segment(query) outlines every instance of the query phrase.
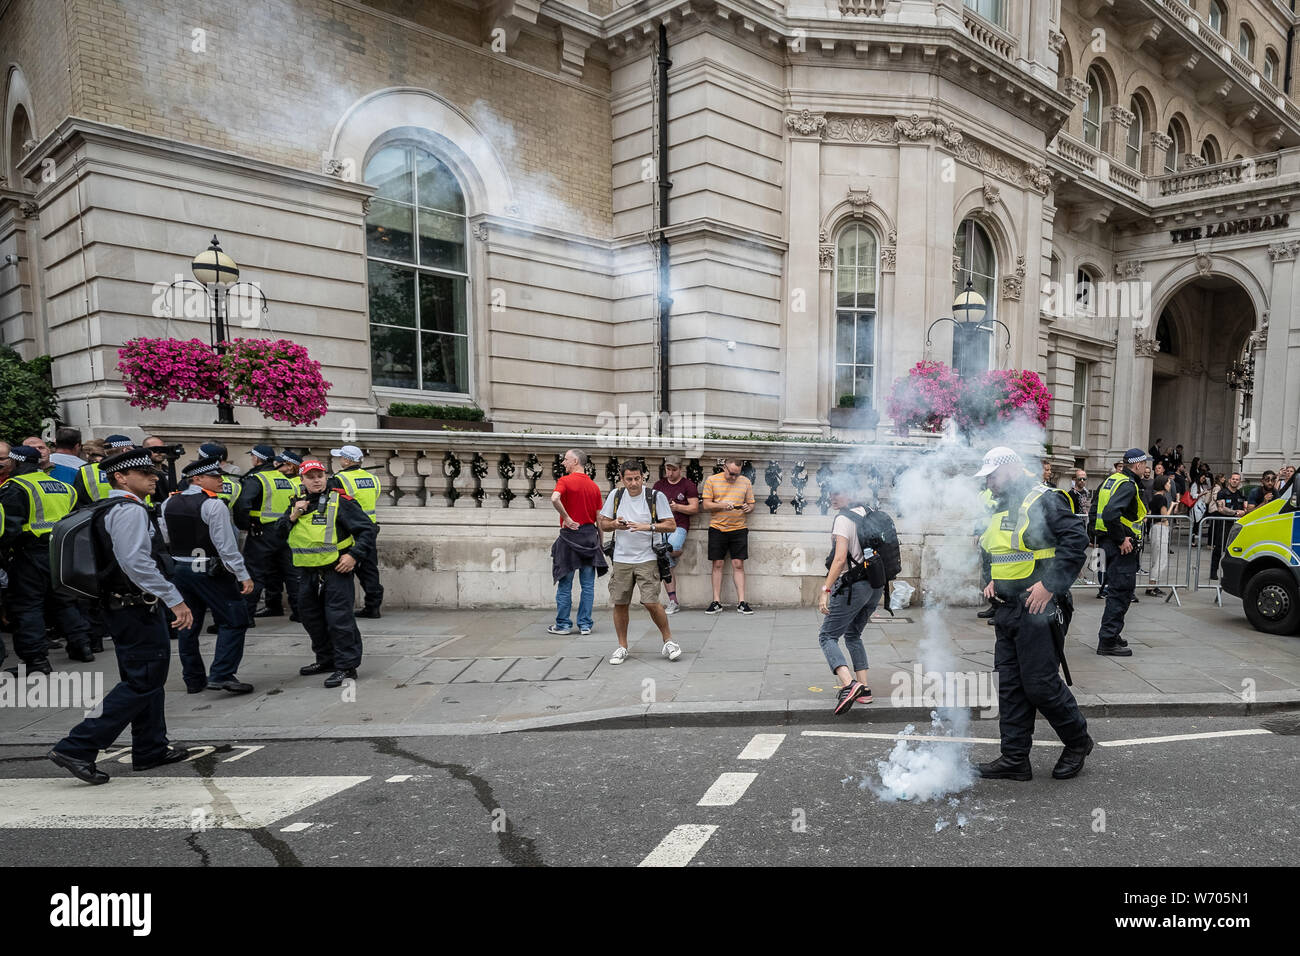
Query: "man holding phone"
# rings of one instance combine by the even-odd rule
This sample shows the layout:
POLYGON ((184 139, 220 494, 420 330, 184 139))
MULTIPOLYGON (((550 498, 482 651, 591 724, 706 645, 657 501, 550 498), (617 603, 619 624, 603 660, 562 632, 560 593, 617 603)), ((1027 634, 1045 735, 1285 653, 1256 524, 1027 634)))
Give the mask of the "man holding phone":
POLYGON ((729 557, 731 561, 738 600, 736 610, 742 614, 752 614, 753 610, 746 601, 744 563, 748 556, 746 515, 753 511, 755 501, 752 484, 749 479, 740 474, 742 465, 738 458, 728 458, 724 463, 723 470, 707 477, 700 495, 700 504, 703 511, 711 514, 708 545, 708 557, 712 564, 712 578, 713 600, 704 613, 711 614, 720 613, 723 609, 720 599, 724 562, 729 557))

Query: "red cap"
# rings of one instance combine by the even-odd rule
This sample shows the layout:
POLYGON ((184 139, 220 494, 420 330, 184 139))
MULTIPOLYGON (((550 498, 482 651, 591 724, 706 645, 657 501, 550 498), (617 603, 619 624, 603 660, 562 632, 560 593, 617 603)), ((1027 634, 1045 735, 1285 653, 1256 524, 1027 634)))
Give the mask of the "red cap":
POLYGON ((299 473, 305 473, 312 470, 328 471, 325 467, 319 460, 313 459, 306 459, 299 467, 299 473))

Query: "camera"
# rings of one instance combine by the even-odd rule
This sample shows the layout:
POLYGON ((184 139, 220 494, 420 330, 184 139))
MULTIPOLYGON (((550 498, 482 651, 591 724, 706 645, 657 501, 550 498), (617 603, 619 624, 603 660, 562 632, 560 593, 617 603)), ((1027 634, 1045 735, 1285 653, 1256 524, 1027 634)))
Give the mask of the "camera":
POLYGON ((180 444, 154 446, 147 450, 152 454, 162 454, 168 461, 175 462, 185 455, 186 451, 184 446, 180 444))
POLYGON ((672 564, 671 559, 672 547, 670 543, 666 541, 652 544, 652 550, 655 556, 660 577, 662 581, 667 582, 672 580, 672 564))

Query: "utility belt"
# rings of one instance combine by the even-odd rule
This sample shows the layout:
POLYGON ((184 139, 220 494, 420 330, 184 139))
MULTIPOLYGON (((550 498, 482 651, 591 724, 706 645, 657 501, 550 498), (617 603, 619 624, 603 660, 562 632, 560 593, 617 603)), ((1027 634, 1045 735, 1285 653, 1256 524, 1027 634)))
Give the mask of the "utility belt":
POLYGON ((157 606, 160 600, 156 595, 141 593, 110 593, 104 603, 109 610, 121 610, 125 608, 138 606, 152 608, 157 606))

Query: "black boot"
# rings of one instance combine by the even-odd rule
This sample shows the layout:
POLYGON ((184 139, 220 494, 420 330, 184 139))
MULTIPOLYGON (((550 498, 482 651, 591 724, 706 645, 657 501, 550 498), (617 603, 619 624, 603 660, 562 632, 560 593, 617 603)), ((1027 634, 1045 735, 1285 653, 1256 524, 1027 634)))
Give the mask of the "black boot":
POLYGON ((1113 643, 1109 644, 1099 644, 1096 653, 1103 656, 1130 657, 1133 653, 1131 649, 1118 643, 1113 643))
POLYGON ((90 638, 90 652, 94 654, 104 653, 104 638, 102 637, 90 638))
POLYGON ((28 673, 32 673, 39 672, 45 675, 50 675, 52 672, 52 667, 47 657, 43 657, 35 658, 26 662, 26 669, 28 673))
POLYGON ((977 618, 984 619, 988 619, 994 617, 997 609, 991 605, 990 606, 976 614, 977 618))
POLYGON ((355 617, 370 619, 379 619, 382 615, 379 607, 365 607, 363 610, 357 613, 355 617))
POLYGON ((252 615, 256 618, 284 616, 283 606, 278 605, 269 605, 252 615))
POLYGON ((1004 755, 1000 755, 996 760, 990 762, 978 764, 977 769, 981 777, 989 779, 1009 779, 1023 781, 1032 780, 1032 773, 1031 766, 1027 758, 1018 761, 1008 758, 1004 755))
POLYGON ((1094 750, 1095 742, 1089 735, 1084 745, 1079 748, 1066 747, 1062 753, 1052 772, 1053 779, 1068 779, 1077 775, 1082 770, 1086 757, 1094 750))
POLYGON ((95 661, 95 656, 88 642, 87 644, 68 646, 68 656, 71 661, 89 663, 95 661))

